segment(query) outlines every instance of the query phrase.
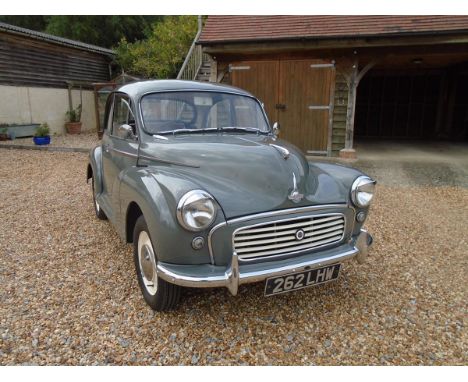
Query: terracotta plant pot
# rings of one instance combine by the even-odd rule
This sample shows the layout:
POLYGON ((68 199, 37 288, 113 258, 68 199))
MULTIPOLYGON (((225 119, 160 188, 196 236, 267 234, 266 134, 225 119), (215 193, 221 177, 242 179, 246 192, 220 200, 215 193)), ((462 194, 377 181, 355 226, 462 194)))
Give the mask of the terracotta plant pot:
POLYGON ((65 125, 66 129, 68 133, 69 134, 77 134, 81 133, 81 129, 82 123, 80 122, 69 122, 65 123, 65 125))

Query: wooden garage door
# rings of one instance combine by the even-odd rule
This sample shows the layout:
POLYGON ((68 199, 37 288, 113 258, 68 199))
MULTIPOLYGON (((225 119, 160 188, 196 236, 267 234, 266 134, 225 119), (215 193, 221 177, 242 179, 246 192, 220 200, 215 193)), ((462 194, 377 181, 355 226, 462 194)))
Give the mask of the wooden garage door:
POLYGON ((330 105, 332 97, 335 70, 332 63, 321 60, 276 60, 272 61, 250 61, 236 63, 231 65, 232 77, 232 84, 249 91, 262 101, 271 122, 278 121, 281 126, 281 138, 286 139, 300 148, 305 152, 326 153, 328 144, 328 135, 331 111, 330 105))
POLYGON ((260 61, 238 62, 230 66, 233 87, 235 86, 248 91, 257 97, 260 101, 264 103, 264 107, 270 121, 272 123, 278 120, 277 111, 276 106, 278 102, 279 76, 279 61, 260 61))

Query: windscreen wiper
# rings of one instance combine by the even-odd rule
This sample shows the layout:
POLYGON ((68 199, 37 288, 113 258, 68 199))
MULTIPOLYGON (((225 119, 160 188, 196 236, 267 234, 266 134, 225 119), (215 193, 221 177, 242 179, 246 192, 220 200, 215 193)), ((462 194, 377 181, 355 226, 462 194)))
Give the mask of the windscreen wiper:
POLYGON ((218 128, 219 131, 223 131, 240 132, 245 132, 259 134, 264 134, 267 132, 264 132, 258 129, 259 128, 245 127, 235 127, 228 126, 224 127, 218 128))
POLYGON ((215 128, 197 129, 189 129, 185 128, 183 129, 168 130, 166 131, 158 132, 158 135, 173 135, 187 133, 191 134, 192 133, 200 133, 216 131, 219 129, 215 128))

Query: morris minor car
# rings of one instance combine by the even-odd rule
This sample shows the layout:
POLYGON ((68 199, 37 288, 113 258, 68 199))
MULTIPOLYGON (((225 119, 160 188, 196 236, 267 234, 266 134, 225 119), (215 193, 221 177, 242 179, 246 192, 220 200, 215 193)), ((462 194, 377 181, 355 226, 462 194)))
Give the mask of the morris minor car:
POLYGON ((91 180, 95 214, 100 219, 109 219, 124 242, 132 243, 137 277, 144 299, 153 310, 162 311, 174 308, 179 300, 182 287, 225 287, 235 296, 241 284, 264 282, 264 295, 271 296, 336 280, 341 272, 343 262, 353 259, 363 263, 373 239, 363 227, 374 192, 375 181, 356 169, 323 161, 311 161, 296 147, 278 137, 278 124, 271 126, 260 101, 246 91, 218 84, 171 80, 137 82, 122 86, 110 94, 105 108, 105 127, 101 144, 90 152, 87 179, 91 180))

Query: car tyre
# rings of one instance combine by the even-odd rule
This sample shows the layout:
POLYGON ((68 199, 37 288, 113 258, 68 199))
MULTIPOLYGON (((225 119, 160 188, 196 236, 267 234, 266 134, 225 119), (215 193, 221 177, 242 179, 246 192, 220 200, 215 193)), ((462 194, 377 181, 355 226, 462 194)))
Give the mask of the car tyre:
POLYGON ((139 285, 144 298, 146 302, 153 310, 162 312, 174 309, 178 304, 180 297, 181 287, 166 281, 157 276, 156 268, 158 259, 153 249, 152 242, 149 235, 149 231, 144 217, 140 216, 137 220, 134 229, 133 237, 134 255, 134 261, 139 285))
POLYGON ((107 220, 107 216, 106 215, 99 204, 96 199, 94 183, 94 176, 92 179, 92 188, 93 198, 93 202, 95 213, 98 219, 103 220, 107 220))

